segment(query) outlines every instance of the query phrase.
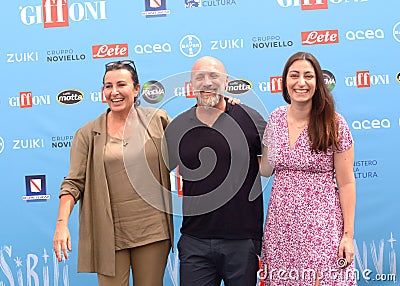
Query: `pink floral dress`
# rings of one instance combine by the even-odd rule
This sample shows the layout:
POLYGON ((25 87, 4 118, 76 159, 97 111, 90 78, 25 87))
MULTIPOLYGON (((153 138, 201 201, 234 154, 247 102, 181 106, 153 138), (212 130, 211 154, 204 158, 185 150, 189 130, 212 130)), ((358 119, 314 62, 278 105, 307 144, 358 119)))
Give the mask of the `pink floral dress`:
MULTIPOLYGON (((263 139, 263 144, 268 147, 268 160, 275 170, 264 234, 262 253, 263 264, 266 271, 264 275, 266 285, 315 285, 315 276, 319 275, 320 285, 338 286, 347 285, 356 285, 354 270, 354 262, 343 270, 336 265, 339 244, 343 233, 343 222, 338 192, 335 188, 334 179, 334 153, 330 150, 326 153, 322 152, 312 153, 307 127, 302 132, 291 150, 289 143, 287 119, 287 106, 282 106, 274 110, 270 115, 263 139)), ((344 151, 351 147, 353 140, 346 121, 341 115, 337 113, 337 119, 339 123, 340 149, 334 152, 344 151)))

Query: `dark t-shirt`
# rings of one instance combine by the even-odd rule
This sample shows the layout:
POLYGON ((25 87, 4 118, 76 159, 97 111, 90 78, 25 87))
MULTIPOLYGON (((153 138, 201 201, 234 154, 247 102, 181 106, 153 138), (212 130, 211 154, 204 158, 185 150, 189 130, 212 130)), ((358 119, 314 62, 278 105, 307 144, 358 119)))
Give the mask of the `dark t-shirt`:
POLYGON ((226 111, 220 115, 212 127, 203 124, 196 116, 196 106, 190 109, 176 117, 167 127, 165 134, 168 145, 169 159, 169 165, 171 170, 178 166, 183 180, 183 221, 181 229, 181 233, 203 238, 245 239, 246 238, 261 239, 263 223, 263 203, 261 182, 259 174, 258 156, 261 152, 261 139, 265 128, 266 122, 258 112, 242 104, 238 105, 231 105, 227 103, 226 111))

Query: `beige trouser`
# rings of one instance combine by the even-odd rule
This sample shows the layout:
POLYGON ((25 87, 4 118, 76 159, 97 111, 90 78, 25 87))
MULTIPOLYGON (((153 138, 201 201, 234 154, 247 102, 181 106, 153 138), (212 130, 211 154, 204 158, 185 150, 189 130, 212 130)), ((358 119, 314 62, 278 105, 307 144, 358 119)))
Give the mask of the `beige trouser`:
POLYGON ((163 281, 164 273, 170 249, 170 239, 157 242, 138 247, 116 251, 115 259, 116 263, 116 274, 114 277, 98 274, 98 286, 129 286, 130 270, 132 266, 134 285, 137 286, 163 286, 163 281))

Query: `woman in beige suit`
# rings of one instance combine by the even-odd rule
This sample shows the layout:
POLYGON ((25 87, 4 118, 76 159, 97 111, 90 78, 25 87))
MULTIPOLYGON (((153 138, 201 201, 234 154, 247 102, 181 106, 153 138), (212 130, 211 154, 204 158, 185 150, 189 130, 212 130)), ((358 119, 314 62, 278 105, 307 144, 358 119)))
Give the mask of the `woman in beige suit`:
POLYGON ((60 262, 63 256, 68 260, 68 251, 72 250, 70 233, 68 227, 68 220, 74 206, 80 199, 78 258, 78 272, 97 272, 99 286, 121 285, 128 286, 131 268, 135 286, 154 285, 163 285, 164 272, 173 240, 173 227, 172 223, 169 173, 164 163, 161 152, 161 141, 164 131, 170 119, 164 110, 139 107, 137 103, 140 89, 137 72, 133 61, 119 61, 107 63, 103 83, 103 92, 109 107, 105 113, 76 131, 71 148, 69 174, 61 183, 60 203, 53 244, 57 258, 60 262))

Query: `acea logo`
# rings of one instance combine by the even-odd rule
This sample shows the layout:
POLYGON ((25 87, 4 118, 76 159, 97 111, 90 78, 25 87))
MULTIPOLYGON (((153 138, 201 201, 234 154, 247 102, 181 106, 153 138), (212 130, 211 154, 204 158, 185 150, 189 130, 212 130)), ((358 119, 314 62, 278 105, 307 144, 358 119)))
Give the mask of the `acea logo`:
POLYGON ((144 100, 149 103, 151 104, 155 104, 159 102, 164 98, 165 90, 163 86, 160 82, 154 80, 150 80, 143 84, 141 94, 144 100))
POLYGON ((145 0, 145 11, 141 13, 141 15, 147 17, 145 18, 158 17, 165 17, 165 16, 170 14, 170 10, 166 10, 166 0, 145 0))
POLYGON ((46 192, 46 176, 44 175, 30 175, 25 177, 26 195, 22 197, 23 200, 28 201, 45 201, 51 198, 50 197, 46 192))
POLYGON ((374 30, 368 29, 364 30, 354 30, 356 31, 351 30, 347 31, 346 34, 346 39, 351 41, 358 40, 369 40, 380 39, 384 39, 384 31, 381 29, 376 29, 374 30))
POLYGON ((336 84, 336 80, 334 76, 330 71, 326 70, 322 70, 324 81, 329 91, 332 91, 334 88, 336 84))
POLYGON ((353 129, 358 130, 363 130, 382 129, 390 129, 391 127, 391 123, 389 119, 388 118, 385 118, 381 119, 369 119, 357 120, 353 121, 351 125, 353 129))
POLYGON ((22 23, 26 25, 43 24, 45 28, 52 28, 65 27, 69 26, 69 20, 76 22, 92 20, 106 20, 106 1, 94 1, 92 2, 86 1, 82 3, 78 2, 70 3, 66 0, 42 0, 42 6, 31 6, 31 5, 20 7, 20 18, 22 23))
POLYGON ((65 90, 60 92, 57 96, 56 99, 59 104, 66 105, 71 105, 79 103, 83 100, 84 96, 83 92, 80 91, 75 89, 68 89, 70 90, 65 90))
POLYGON ((194 57, 198 55, 201 51, 202 47, 202 44, 200 40, 197 36, 193 35, 185 35, 181 40, 179 45, 181 53, 187 57, 194 57))
POLYGON ((227 93, 235 95, 240 95, 244 94, 248 92, 252 89, 252 84, 249 80, 243 79, 233 79, 235 80, 230 80, 227 85, 226 90, 227 93))
POLYGON ((135 53, 138 54, 151 54, 156 53, 171 52, 171 45, 167 42, 166 42, 162 44, 157 43, 153 44, 145 44, 143 45, 139 44, 135 45, 134 50, 135 53))

